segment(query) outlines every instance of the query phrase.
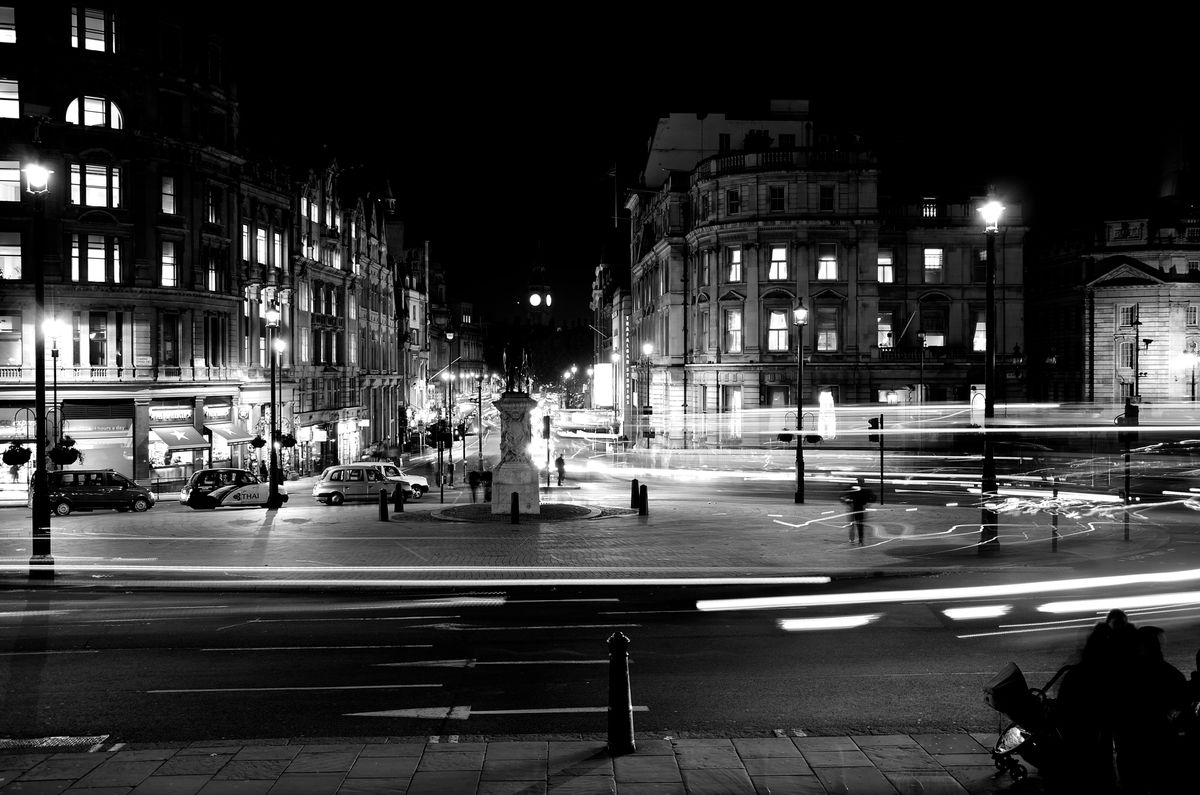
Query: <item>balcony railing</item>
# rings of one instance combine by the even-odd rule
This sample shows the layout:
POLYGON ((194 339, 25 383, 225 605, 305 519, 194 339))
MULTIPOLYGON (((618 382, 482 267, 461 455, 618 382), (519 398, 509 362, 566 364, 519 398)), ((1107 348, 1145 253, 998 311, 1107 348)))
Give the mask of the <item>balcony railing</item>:
MULTIPOLYGON (((246 367, 221 366, 60 366, 55 374, 54 368, 47 366, 46 371, 48 385, 56 378, 60 385, 87 383, 172 382, 216 382, 254 380, 247 378, 248 371, 246 367)), ((0 368, 0 383, 34 383, 36 376, 34 367, 4 366, 0 368)))

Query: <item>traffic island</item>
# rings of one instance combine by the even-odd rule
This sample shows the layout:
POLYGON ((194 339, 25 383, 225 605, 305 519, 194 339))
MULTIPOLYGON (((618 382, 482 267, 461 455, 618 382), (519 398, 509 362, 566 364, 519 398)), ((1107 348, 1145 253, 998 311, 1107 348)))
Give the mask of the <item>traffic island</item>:
MULTIPOLYGON (((538 523, 595 518, 603 515, 603 509, 565 503, 542 503, 538 514, 521 514, 521 523, 538 523)), ((494 514, 489 503, 456 505, 433 511, 433 517, 453 521, 496 523, 503 518, 494 514)))

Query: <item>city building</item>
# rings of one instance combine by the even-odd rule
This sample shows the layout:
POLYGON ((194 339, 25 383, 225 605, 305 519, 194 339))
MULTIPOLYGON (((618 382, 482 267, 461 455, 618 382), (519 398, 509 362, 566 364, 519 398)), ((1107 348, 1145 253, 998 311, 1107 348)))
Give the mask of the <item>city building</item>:
MULTIPOLYGON (((627 316, 616 318, 616 291, 596 283, 592 307, 613 314, 610 325, 598 324, 601 337, 618 339, 612 327, 629 323, 621 355, 623 433, 637 443, 668 446, 761 444, 797 422, 798 403, 805 428, 815 430, 825 413, 841 405, 966 400, 985 382, 986 237, 978 212, 982 196, 952 202, 936 196, 907 201, 881 197, 880 167, 873 153, 854 134, 823 130, 810 116, 807 101, 772 102, 769 111, 755 116, 674 113, 662 118, 648 145, 643 189, 630 192, 626 206, 631 216, 630 308, 627 316), (806 309, 806 325, 797 325, 795 309, 806 309), (803 338, 803 366, 796 354, 803 338)), ((1010 199, 996 240, 997 386, 999 401, 1023 398, 1024 232, 1019 205, 1010 199)))

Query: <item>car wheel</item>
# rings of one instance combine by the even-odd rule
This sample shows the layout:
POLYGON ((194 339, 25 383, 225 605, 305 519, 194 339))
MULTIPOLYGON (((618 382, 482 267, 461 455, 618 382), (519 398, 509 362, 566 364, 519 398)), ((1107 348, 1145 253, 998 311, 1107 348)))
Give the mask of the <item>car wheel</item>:
POLYGON ((343 504, 344 500, 344 495, 338 492, 334 492, 328 496, 328 503, 335 506, 343 504))
POLYGON ((59 516, 66 516, 71 513, 72 509, 70 504, 64 501, 60 501, 53 506, 54 513, 59 516))
POLYGON ((143 512, 149 509, 150 506, 148 501, 144 497, 140 497, 133 500, 130 506, 134 512, 143 512))

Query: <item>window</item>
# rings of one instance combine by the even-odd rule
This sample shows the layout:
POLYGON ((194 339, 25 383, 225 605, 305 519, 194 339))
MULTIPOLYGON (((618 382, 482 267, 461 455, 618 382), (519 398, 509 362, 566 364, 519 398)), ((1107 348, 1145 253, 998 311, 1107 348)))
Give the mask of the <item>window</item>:
POLYGON ((709 313, 706 309, 700 312, 699 321, 699 339, 702 352, 709 350, 711 346, 709 331, 710 331, 709 313))
POLYGON ((162 316, 162 341, 161 362, 163 366, 179 367, 179 314, 165 313, 162 316))
POLYGON ((1134 365, 1134 347, 1132 342, 1126 341, 1119 343, 1118 360, 1120 367, 1132 369, 1134 365))
POLYGON ((769 313, 767 347, 770 352, 784 352, 789 350, 789 311, 771 309, 769 313))
POLYGON ((731 283, 743 281, 742 268, 742 250, 739 248, 731 248, 727 250, 727 277, 726 281, 731 283))
POLYGON ((255 260, 257 264, 263 265, 267 264, 267 231, 261 227, 256 229, 255 238, 255 260))
POLYGON ((163 241, 162 245, 160 279, 162 287, 174 287, 178 286, 177 282, 176 251, 176 244, 172 241, 163 241))
POLYGON ((1118 322, 1121 327, 1131 326, 1136 318, 1136 311, 1133 305, 1118 306, 1118 322))
POLYGON ((169 176, 163 176, 161 182, 161 211, 166 214, 176 214, 176 206, 175 179, 169 176))
POLYGON ((221 224, 221 195, 219 189, 215 187, 209 187, 206 192, 205 203, 206 201, 205 216, 206 222, 212 224, 221 224))
POLYGON ((948 313, 948 308, 944 306, 925 306, 921 308, 920 327, 926 334, 926 347, 946 347, 946 333, 948 313))
POLYGON ((306 282, 302 282, 298 285, 297 294, 297 301, 298 309, 302 311, 311 311, 311 286, 306 282))
POLYGON ((22 314, 18 310, 0 309, 0 366, 19 366, 23 364, 22 327, 22 314))
POLYGON ((72 243, 71 258, 71 278, 73 282, 107 283, 120 284, 122 271, 121 250, 118 239, 109 236, 76 234, 71 236, 72 243))
POLYGON ((769 208, 771 212, 783 212, 786 208, 786 193, 785 186, 769 186, 769 208))
POLYGON ((879 283, 895 283, 895 271, 893 257, 893 251, 890 249, 880 249, 877 255, 877 279, 879 283))
POLYGON ((981 352, 986 351, 986 309, 971 309, 972 325, 972 350, 976 352, 981 352))
POLYGON ((14 13, 14 8, 10 6, 0 7, 0 44, 16 42, 16 31, 14 13))
POLYGON ((778 146, 782 149, 793 149, 796 145, 796 137, 794 133, 781 133, 778 137, 778 146))
POLYGON ((281 268, 285 267, 285 263, 282 234, 279 232, 274 232, 272 235, 274 254, 273 266, 277 268, 281 268))
POLYGON ((1186 308, 1186 325, 1191 326, 1195 326, 1200 325, 1200 318, 1198 318, 1198 311, 1200 309, 1197 305, 1189 304, 1186 308))
POLYGON ((817 280, 838 280, 838 268, 836 244, 818 244, 818 267, 817 280))
POLYGON ((107 312, 88 312, 88 335, 89 363, 94 366, 104 366, 108 365, 107 350, 107 312))
POLYGON ((835 209, 835 185, 821 185, 819 188, 819 210, 827 212, 835 209))
POLYGON ((71 164, 71 202, 78 205, 118 208, 121 204, 120 187, 120 167, 96 164, 71 164))
POLYGON ((924 283, 930 284, 943 282, 943 250, 940 248, 926 248, 924 251, 924 283))
POLYGON ((19 161, 0 160, 0 201, 20 201, 22 197, 22 184, 21 165, 19 161))
POLYGON ((251 248, 250 243, 249 223, 243 223, 241 226, 241 258, 243 262, 249 262, 251 248))
POLYGON ((207 249, 205 253, 206 277, 206 285, 208 290, 212 292, 222 291, 224 287, 223 273, 221 269, 221 255, 217 250, 211 249, 207 249))
POLYGON ((740 194, 739 190, 727 190, 726 194, 727 214, 736 214, 740 212, 740 194))
POLYGON ((924 197, 922 203, 922 217, 927 218, 934 218, 938 217, 938 206, 936 197, 924 197))
POLYGON ((72 7, 71 18, 71 48, 80 48, 90 51, 112 53, 117 52, 115 16, 101 9, 76 7, 72 7))
POLYGON ((123 129, 123 116, 118 106, 103 97, 84 96, 73 98, 67 107, 65 117, 66 122, 77 125, 105 127, 112 129, 123 129))
POLYGON ((701 260, 699 280, 700 285, 705 286, 710 285, 712 252, 711 250, 704 250, 701 255, 701 260))
POLYGON ((889 349, 894 347, 893 333, 894 321, 894 313, 890 311, 879 311, 876 316, 877 330, 877 344, 880 349, 889 349))
POLYGON ((729 152, 731 148, 731 135, 728 133, 719 133, 718 138, 718 149, 719 153, 729 152))
POLYGON ((741 353, 743 332, 742 325, 742 309, 728 309, 724 311, 725 327, 725 352, 730 353, 741 353))
POLYGON ((769 267, 768 279, 775 280, 786 280, 788 276, 787 251, 786 246, 772 246, 771 251, 769 267))
POLYGON ((20 106, 18 81, 0 78, 0 118, 20 118, 20 106))
POLYGON ((816 350, 820 352, 831 352, 839 350, 839 334, 838 311, 837 307, 817 307, 815 331, 816 335, 816 350))
POLYGON ((20 233, 11 232, 0 232, 0 280, 18 280, 22 278, 22 264, 21 241, 20 233))
POLYGON ((706 193, 701 196, 701 219, 707 219, 711 213, 711 202, 709 194, 706 193))
POLYGON ((1200 260, 1187 260, 1187 273, 1191 274, 1200 273, 1200 260))
POLYGON ((303 364, 310 363, 310 332, 308 327, 300 327, 298 330, 298 341, 300 346, 299 357, 296 363, 303 364))
POLYGON ((974 253, 972 264, 972 281, 975 283, 986 283, 987 279, 987 253, 986 249, 977 249, 974 253))

